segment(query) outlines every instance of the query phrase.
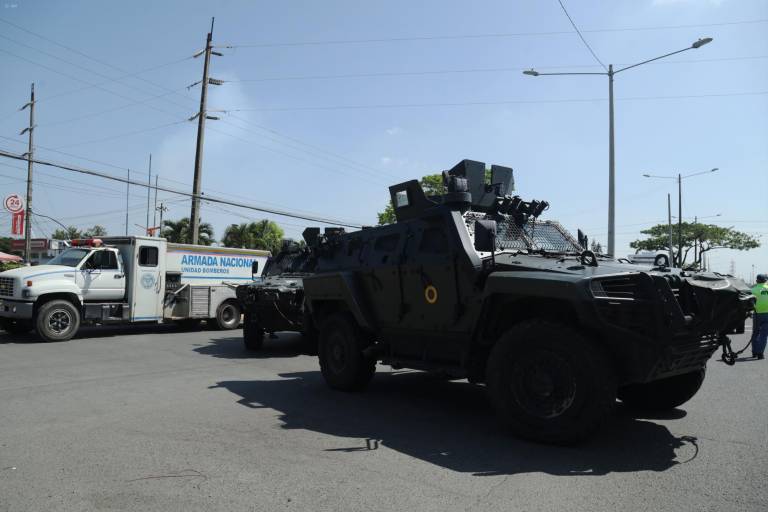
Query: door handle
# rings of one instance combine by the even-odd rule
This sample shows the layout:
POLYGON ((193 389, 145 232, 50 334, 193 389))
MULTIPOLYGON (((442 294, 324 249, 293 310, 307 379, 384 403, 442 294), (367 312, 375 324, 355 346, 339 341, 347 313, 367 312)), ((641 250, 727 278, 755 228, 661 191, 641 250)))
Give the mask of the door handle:
POLYGON ((114 279, 121 279, 125 276, 122 274, 116 274, 112 277, 114 277, 114 279))

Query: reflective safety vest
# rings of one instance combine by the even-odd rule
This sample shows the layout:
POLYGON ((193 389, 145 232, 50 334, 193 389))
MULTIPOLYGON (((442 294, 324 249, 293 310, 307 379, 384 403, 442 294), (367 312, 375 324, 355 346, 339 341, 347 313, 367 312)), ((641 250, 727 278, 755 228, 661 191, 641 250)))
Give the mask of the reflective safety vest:
POLYGON ((755 311, 758 313, 768 313, 768 283, 762 283, 754 285, 751 290, 753 294, 757 299, 755 306, 755 311))

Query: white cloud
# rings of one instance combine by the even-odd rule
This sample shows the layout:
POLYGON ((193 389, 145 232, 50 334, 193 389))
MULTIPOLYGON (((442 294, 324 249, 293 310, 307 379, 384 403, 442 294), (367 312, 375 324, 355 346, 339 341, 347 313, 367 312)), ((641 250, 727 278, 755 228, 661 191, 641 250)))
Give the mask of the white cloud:
POLYGON ((398 134, 402 131, 400 127, 396 126, 386 129, 386 133, 391 136, 397 135, 398 134))
POLYGON ((381 164, 385 166, 390 164, 392 161, 393 160, 389 157, 383 156, 385 157, 381 157, 381 164))

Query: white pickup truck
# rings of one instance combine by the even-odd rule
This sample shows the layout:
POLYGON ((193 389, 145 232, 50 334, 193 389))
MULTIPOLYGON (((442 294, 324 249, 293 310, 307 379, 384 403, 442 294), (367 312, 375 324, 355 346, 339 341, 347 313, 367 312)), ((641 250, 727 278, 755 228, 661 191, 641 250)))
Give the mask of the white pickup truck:
POLYGON ((34 329, 44 341, 62 341, 72 338, 82 324, 187 322, 214 321, 220 329, 233 329, 239 327, 241 314, 234 290, 235 286, 257 278, 258 269, 263 267, 269 255, 268 251, 201 246, 169 243, 163 238, 130 236, 72 241, 72 246, 45 265, 18 268, 0 273, 0 327, 11 333, 24 333, 34 329))

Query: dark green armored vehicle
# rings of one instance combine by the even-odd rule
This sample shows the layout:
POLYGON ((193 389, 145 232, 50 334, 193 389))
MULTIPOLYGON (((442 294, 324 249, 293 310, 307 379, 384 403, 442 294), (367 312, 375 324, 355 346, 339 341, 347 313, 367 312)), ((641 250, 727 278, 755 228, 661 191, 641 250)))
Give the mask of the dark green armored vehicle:
POLYGON ((291 240, 285 240, 279 253, 273 258, 269 259, 262 273, 262 281, 236 287, 236 294, 244 313, 243 336, 245 348, 249 350, 258 350, 262 348, 264 337, 267 333, 272 336, 279 331, 297 331, 303 334, 303 349, 310 354, 316 353, 317 341, 311 321, 307 321, 304 305, 304 293, 302 280, 313 273, 316 263, 312 248, 319 235, 319 228, 307 228, 304 232, 305 245, 301 245, 291 240))
POLYGON ((487 183, 484 163, 466 160, 443 174, 448 193, 440 197, 426 197, 416 180, 389 187, 397 223, 329 237, 318 249, 317 274, 304 279, 305 298, 313 323, 319 327, 319 361, 324 378, 332 388, 349 391, 361 389, 372 379, 377 361, 393 366, 435 371, 486 385, 491 404, 518 435, 545 442, 568 443, 581 440, 596 430, 608 416, 618 396, 626 405, 667 410, 683 404, 697 392, 704 378, 707 361, 721 344, 726 349, 728 333, 741 333, 753 300, 746 285, 735 278, 709 273, 688 273, 675 269, 624 264, 588 251, 556 222, 539 219, 549 205, 542 201, 526 201, 511 195, 512 169, 494 165, 487 183))

